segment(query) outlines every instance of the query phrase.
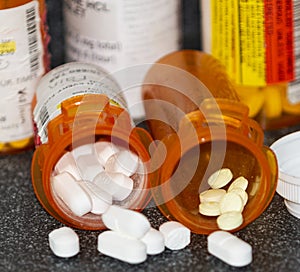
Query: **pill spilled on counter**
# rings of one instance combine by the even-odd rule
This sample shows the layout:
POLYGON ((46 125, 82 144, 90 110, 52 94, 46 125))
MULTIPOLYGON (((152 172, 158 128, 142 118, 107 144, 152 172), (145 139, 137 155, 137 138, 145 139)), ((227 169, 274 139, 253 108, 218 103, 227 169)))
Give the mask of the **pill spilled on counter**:
POLYGON ((248 195, 246 191, 248 184, 248 180, 244 177, 240 176, 232 181, 233 175, 229 168, 223 168, 214 172, 208 179, 208 183, 211 187, 211 188, 200 193, 199 196, 200 201, 199 208, 199 213, 206 216, 217 216, 216 222, 219 228, 223 230, 232 230, 239 227, 243 222, 243 218, 242 213, 245 206, 248 200, 248 195), (229 185, 227 191, 222 188, 226 186, 229 185))

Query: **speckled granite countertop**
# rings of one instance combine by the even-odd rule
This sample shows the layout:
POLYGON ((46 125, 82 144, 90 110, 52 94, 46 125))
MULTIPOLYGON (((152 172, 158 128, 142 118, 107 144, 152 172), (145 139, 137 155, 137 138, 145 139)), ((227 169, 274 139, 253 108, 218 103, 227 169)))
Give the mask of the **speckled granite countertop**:
MULTIPOLYGON (((28 151, 17 155, 0 156, 0 272, 13 271, 36 272, 51 271, 85 272, 94 271, 243 271, 300 271, 300 220, 294 217, 288 213, 280 196, 276 194, 267 210, 257 219, 246 228, 234 234, 252 245, 253 251, 253 262, 249 265, 240 269, 232 267, 222 262, 208 253, 207 248, 207 236, 192 234, 190 245, 184 249, 179 251, 165 250, 162 254, 155 256, 148 256, 147 262, 137 265, 132 265, 101 255, 97 250, 97 237, 100 231, 88 231, 76 230, 80 238, 81 252, 76 256, 69 259, 62 259, 53 255, 48 245, 48 232, 63 225, 47 214, 35 197, 31 184, 30 168, 33 151, 28 151)), ((63 53, 62 26, 60 10, 61 0, 48 0, 48 18, 52 42, 50 46, 52 57, 52 65, 57 66, 63 62, 63 53)), ((199 44, 197 33, 198 29, 197 6, 198 0, 184 1, 184 19, 185 47, 198 49, 199 44)), ((153 227, 157 227, 166 220, 155 206, 151 205, 142 212, 149 218, 153 227)), ((265 142, 267 146, 281 136, 292 131, 299 130, 300 126, 274 132, 265 133, 265 142)))

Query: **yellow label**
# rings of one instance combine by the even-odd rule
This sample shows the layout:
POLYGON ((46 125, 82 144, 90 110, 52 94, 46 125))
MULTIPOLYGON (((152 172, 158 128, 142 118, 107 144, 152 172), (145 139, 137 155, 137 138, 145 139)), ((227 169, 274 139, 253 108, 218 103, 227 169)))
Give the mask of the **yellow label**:
POLYGON ((229 74, 236 83, 240 84, 257 86, 266 84, 265 68, 264 25, 264 0, 211 0, 211 7, 212 43, 212 54, 224 64, 229 74))
POLYGON ((11 54, 15 53, 16 51, 16 42, 14 41, 3 41, 5 42, 0 42, 0 56, 11 54))

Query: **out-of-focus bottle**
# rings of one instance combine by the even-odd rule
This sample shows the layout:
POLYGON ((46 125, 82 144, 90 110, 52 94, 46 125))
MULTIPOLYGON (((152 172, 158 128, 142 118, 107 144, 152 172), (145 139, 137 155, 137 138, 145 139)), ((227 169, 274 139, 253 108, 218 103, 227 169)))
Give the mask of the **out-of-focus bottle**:
POLYGON ((204 51, 211 54, 217 58, 225 65, 230 76, 241 99, 250 109, 249 116, 256 119, 264 129, 276 129, 300 123, 300 81, 299 65, 296 61, 299 55, 299 48, 298 44, 299 34, 296 30, 299 23, 296 12, 300 5, 297 1, 292 0, 275 2, 271 0, 259 1, 206 1, 201 1, 202 45, 204 51))
POLYGON ((106 0, 102 1, 92 0, 84 0, 80 1, 64 0, 65 43, 66 57, 66 61, 80 61, 93 63, 102 67, 112 73, 123 70, 121 77, 115 76, 122 88, 131 116, 137 120, 144 118, 144 110, 142 105, 140 87, 142 83, 144 76, 148 69, 148 65, 140 66, 137 73, 126 73, 126 68, 138 65, 152 63, 164 55, 181 48, 180 4, 181 0, 158 0, 154 1, 150 0, 106 0), (131 86, 127 87, 130 81, 136 82, 131 86))
POLYGON ((32 123, 32 111, 31 104, 37 83, 41 77, 49 67, 49 56, 47 52, 47 48, 49 37, 47 33, 46 18, 46 5, 44 0, 35 1, 27 0, 6 1, 2 0, 0 3, 0 26, 1 30, 0 43, 0 90, 1 94, 0 109, 0 153, 12 153, 34 147, 34 143, 33 139, 34 131, 32 123))
POLYGON ((249 199, 244 209, 243 214, 244 222, 235 231, 244 227, 258 217, 266 208, 271 201, 276 189, 277 177, 277 163, 274 153, 267 147, 263 145, 264 134, 259 124, 249 117, 247 106, 240 102, 237 94, 226 73, 225 67, 214 57, 203 52, 192 50, 183 50, 166 55, 156 62, 147 74, 143 87, 143 96, 147 120, 151 132, 158 146, 151 161, 154 169, 159 169, 150 181, 152 188, 152 194, 156 203, 162 212, 168 219, 179 221, 190 228, 195 233, 208 234, 218 229, 216 218, 199 214, 199 194, 209 188, 207 180, 210 175, 221 168, 230 168, 234 177, 244 176, 249 182, 247 189, 249 199))

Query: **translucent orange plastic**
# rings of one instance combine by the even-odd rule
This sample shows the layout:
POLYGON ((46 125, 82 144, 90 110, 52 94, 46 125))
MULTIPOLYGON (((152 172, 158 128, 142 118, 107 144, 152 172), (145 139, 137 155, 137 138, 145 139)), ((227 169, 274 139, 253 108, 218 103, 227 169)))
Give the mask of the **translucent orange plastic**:
MULTIPOLYGON (((41 204, 49 214, 66 225, 81 229, 97 230, 105 228, 99 215, 88 214, 84 216, 80 217, 73 214, 58 202, 52 190, 51 181, 51 177, 55 164, 65 152, 70 151, 74 148, 83 144, 93 143, 97 141, 110 141, 117 145, 131 150, 136 153, 147 168, 150 160, 150 156, 148 149, 153 141, 149 133, 141 128, 132 127, 131 120, 127 112, 123 109, 117 106, 110 104, 107 96, 99 94, 97 95, 83 95, 70 98, 64 101, 61 106, 62 113, 48 123, 48 142, 37 147, 32 160, 32 182, 35 193, 41 204)), ((152 174, 146 169, 144 174, 140 174, 142 182, 134 184, 134 190, 130 196, 128 201, 120 204, 132 209, 141 210, 146 206, 150 199, 151 195, 149 191, 149 179, 152 174)))
POLYGON ((215 217, 207 217, 199 213, 199 193, 209 188, 207 180, 212 173, 221 168, 228 167, 233 173, 234 178, 242 175, 248 179, 249 183, 247 190, 249 200, 243 212, 244 223, 232 231, 236 231, 245 227, 259 216, 271 202, 276 190, 278 166, 274 153, 267 147, 263 145, 264 134, 260 125, 248 116, 249 111, 248 107, 241 103, 225 72, 224 68, 211 56, 201 52, 192 50, 183 50, 166 56, 158 61, 159 65, 150 70, 146 78, 146 84, 143 90, 144 103, 150 130, 154 138, 160 140, 152 161, 156 163, 164 153, 165 159, 161 167, 156 173, 155 179, 151 179, 152 195, 161 212, 170 220, 178 220, 196 233, 208 234, 218 229, 215 217), (183 71, 173 70, 170 65, 184 70, 183 71), (198 81, 191 77, 186 71, 196 76, 198 81), (172 85, 167 82, 172 80, 177 82, 172 85), (158 114, 152 115, 158 109, 158 114), (160 120, 154 120, 158 115, 160 120), (180 109, 178 114, 175 109, 180 109), (167 105, 163 109, 162 105, 167 105), (205 83, 206 87, 201 82, 205 83))
MULTIPOLYGON (((48 45, 50 38, 49 39, 48 28, 46 18, 47 9, 46 5, 45 0, 38 0, 39 4, 39 11, 41 19, 40 28, 43 42, 44 50, 44 57, 43 55, 44 62, 45 72, 49 70, 50 66, 50 57, 48 51, 48 45)), ((26 150, 34 148, 34 136, 22 139, 16 141, 6 142, 0 142, 0 154, 8 154, 17 153, 26 150)), ((20 6, 33 1, 31 0, 0 0, 0 10, 12 8, 20 6)))

